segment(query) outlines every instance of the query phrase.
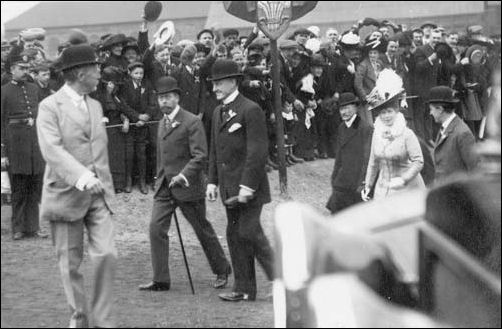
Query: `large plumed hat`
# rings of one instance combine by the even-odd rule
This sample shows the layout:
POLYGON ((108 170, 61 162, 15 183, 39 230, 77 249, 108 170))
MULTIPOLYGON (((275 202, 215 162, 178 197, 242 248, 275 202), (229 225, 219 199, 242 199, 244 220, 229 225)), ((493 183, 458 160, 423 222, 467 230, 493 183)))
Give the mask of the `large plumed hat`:
POLYGON ((360 39, 359 35, 356 34, 351 31, 349 32, 344 34, 341 39, 339 43, 342 48, 347 49, 351 49, 358 48, 360 45, 360 39))
POLYGON ((405 91, 403 87, 403 82, 400 76, 391 69, 384 69, 379 75, 376 81, 375 86, 368 96, 369 110, 378 110, 382 108, 403 95, 405 91))

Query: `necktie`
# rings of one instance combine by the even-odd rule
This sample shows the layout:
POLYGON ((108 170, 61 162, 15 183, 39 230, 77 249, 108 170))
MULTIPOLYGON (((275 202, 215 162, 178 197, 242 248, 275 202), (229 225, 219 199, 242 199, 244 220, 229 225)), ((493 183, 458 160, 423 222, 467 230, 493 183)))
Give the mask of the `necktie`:
POLYGON ((166 128, 170 128, 171 126, 172 121, 171 120, 169 117, 169 116, 166 115, 165 118, 165 124, 166 128))
POLYGON ((228 121, 229 117, 230 117, 229 113, 229 109, 228 105, 223 105, 221 109, 221 113, 222 121, 224 122, 228 121))

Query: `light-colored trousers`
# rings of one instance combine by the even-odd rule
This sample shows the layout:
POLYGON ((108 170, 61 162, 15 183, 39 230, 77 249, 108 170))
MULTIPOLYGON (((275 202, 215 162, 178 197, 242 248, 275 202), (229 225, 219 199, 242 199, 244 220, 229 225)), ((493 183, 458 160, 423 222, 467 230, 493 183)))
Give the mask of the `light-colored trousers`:
POLYGON ((112 293, 112 286, 115 272, 117 255, 114 243, 114 227, 110 213, 102 197, 93 197, 92 203, 85 217, 81 220, 73 222, 51 222, 51 228, 53 241, 56 251, 64 289, 71 312, 70 328, 82 328, 90 325, 102 327, 115 327, 111 319, 112 293), (91 304, 91 315, 89 315, 84 289, 83 275, 78 271, 83 258, 84 240, 84 226, 87 230, 89 244, 88 251, 95 268, 93 296, 91 304))

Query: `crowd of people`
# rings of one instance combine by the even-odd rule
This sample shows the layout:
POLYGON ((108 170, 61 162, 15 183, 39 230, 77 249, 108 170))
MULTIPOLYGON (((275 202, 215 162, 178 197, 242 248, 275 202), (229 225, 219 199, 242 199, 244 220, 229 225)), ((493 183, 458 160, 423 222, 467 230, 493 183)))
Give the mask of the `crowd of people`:
MULTIPOLYGON (((336 159, 332 179, 333 192, 326 207, 333 213, 370 198, 378 199, 407 189, 424 188, 456 172, 473 170, 479 161, 473 149, 476 141, 485 138, 486 112, 491 99, 492 74, 500 71, 500 37, 486 38, 480 25, 467 27, 465 32, 448 31, 432 22, 410 29, 392 22, 365 18, 341 34, 334 28, 329 28, 323 38, 318 27, 297 28, 290 37, 279 40, 279 59, 281 110, 273 107, 270 42, 256 27, 249 36, 240 36, 236 29, 220 31, 204 29, 192 40, 183 40, 175 44, 169 39, 169 24, 164 24, 149 43, 148 21, 144 19, 136 39, 122 34, 105 35, 97 42, 90 45, 84 31, 73 30, 54 61, 49 61, 40 42, 44 33, 42 29, 27 29, 11 42, 2 42, 2 157, 7 160, 12 185, 13 237, 17 240, 29 235, 46 236, 39 228, 39 216, 51 221, 63 277, 79 270, 62 265, 70 259, 81 261, 82 254, 66 254, 68 234, 81 234, 81 218, 99 225, 93 228, 100 242, 92 246, 99 259, 105 282, 112 280, 104 272, 113 272, 115 257, 108 199, 114 193, 131 193, 135 181, 143 195, 153 189, 155 201, 150 230, 154 281, 141 286, 141 290, 159 291, 170 289, 168 264, 163 254, 169 243, 167 232, 174 209, 180 207, 194 228, 217 278, 213 287, 224 288, 231 270, 205 214, 205 198, 215 201, 218 187, 227 209, 227 234, 235 280, 233 293, 219 295, 225 301, 252 300, 256 299, 255 257, 272 279, 272 251, 259 222, 263 204, 270 202, 270 190, 265 172, 278 169, 276 134, 277 113, 281 113, 284 126, 286 161, 288 166, 320 159, 336 159)), ((80 301, 68 299, 75 317, 81 316, 80 301)), ((105 289, 99 297, 108 304, 110 292, 105 289)), ((105 322, 107 309, 97 315, 105 322)), ((65 290, 70 291, 74 288, 66 281, 65 290)), ((83 241, 71 240, 80 248, 83 241)))

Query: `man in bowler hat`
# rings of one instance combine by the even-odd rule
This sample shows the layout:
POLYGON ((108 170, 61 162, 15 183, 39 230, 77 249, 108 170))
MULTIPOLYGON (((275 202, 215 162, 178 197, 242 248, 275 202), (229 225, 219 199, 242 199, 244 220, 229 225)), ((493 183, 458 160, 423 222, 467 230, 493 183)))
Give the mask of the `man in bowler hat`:
POLYGON ((333 214, 362 201, 360 194, 365 176, 369 158, 372 134, 372 129, 368 123, 357 114, 359 103, 359 99, 352 93, 342 93, 339 100, 339 105, 340 115, 343 121, 338 129, 338 134, 336 149, 336 160, 331 180, 333 192, 328 202, 327 207, 333 214))
POLYGON ((159 125, 157 149, 157 167, 158 171, 152 216, 150 224, 150 236, 153 273, 153 281, 139 287, 140 290, 163 291, 170 289, 170 279, 168 258, 169 242, 168 233, 172 216, 178 206, 192 226, 200 242, 207 257, 212 270, 217 276, 213 287, 217 289, 226 287, 228 275, 231 271, 230 265, 226 258, 212 226, 206 218, 206 210, 204 190, 203 172, 207 159, 207 146, 204 128, 200 119, 195 115, 187 111, 179 106, 181 90, 178 86, 176 79, 169 77, 161 77, 157 83, 157 98, 160 109, 164 115, 159 125))
POLYGON ((230 60, 217 60, 213 66, 211 79, 216 96, 223 104, 215 109, 212 122, 208 185, 206 195, 210 201, 216 201, 218 185, 222 199, 225 203, 228 221, 227 230, 227 237, 235 278, 232 292, 218 295, 222 300, 229 301, 255 300, 256 296, 255 257, 262 266, 268 278, 272 280, 273 274, 272 250, 260 224, 260 216, 263 205, 271 201, 269 185, 265 169, 268 153, 268 141, 265 115, 258 105, 241 95, 238 90, 241 74, 236 63, 230 60))
POLYGON ((455 114, 455 108, 458 101, 454 96, 454 90, 446 86, 439 86, 431 88, 428 103, 430 114, 441 128, 434 144, 434 161, 436 173, 435 177, 436 183, 443 181, 450 175, 461 172, 468 172, 472 171, 476 168, 479 159, 474 150, 475 142, 475 138, 471 131, 464 121, 455 114))
POLYGON ((107 143, 107 135, 103 123, 103 112, 100 102, 89 97, 90 93, 96 90, 100 77, 99 64, 94 49, 87 45, 76 45, 65 49, 59 59, 58 65, 62 72, 65 82, 62 88, 41 102, 36 124, 41 152, 47 164, 43 184, 41 208, 41 218, 50 221, 53 241, 55 247, 64 289, 71 313, 70 327, 115 327, 111 317, 113 279, 116 266, 116 251, 114 243, 114 226, 111 207, 114 194, 112 178, 109 167, 107 143), (83 280, 79 268, 84 256, 84 228, 86 228, 89 242, 89 254, 95 266, 94 294, 90 312, 88 312, 83 280))

